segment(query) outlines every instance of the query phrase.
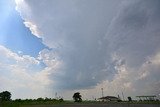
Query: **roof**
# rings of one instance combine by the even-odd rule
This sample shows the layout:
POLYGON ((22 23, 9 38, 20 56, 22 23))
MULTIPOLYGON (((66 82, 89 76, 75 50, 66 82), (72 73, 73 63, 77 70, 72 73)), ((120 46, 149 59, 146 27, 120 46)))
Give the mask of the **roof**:
POLYGON ((155 95, 151 95, 149 96, 135 96, 138 97, 157 97, 155 95))
POLYGON ((98 98, 101 99, 120 99, 114 96, 106 96, 104 97, 98 98))

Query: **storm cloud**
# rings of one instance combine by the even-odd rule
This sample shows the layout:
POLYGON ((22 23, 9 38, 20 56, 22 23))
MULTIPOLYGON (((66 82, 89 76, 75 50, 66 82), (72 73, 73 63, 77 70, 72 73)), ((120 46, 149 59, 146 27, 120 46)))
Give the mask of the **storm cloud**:
MULTIPOLYGON (((36 36, 42 39, 43 43, 51 49, 41 51, 39 57, 46 65, 50 70, 49 79, 53 81, 52 88, 65 90, 84 89, 88 89, 93 88, 102 83, 119 90, 113 86, 125 88, 129 95, 130 94, 139 89, 144 89, 147 85, 150 87, 143 91, 147 93, 151 93, 156 94, 160 92, 160 90, 156 87, 160 87, 160 80, 158 76, 160 74, 159 70, 160 60, 160 16, 159 12, 160 2, 159 0, 133 0, 135 1, 127 0, 73 0, 54 0, 50 1, 42 0, 44 1, 36 0, 26 0, 17 2, 17 9, 21 14, 25 22, 29 22, 31 26, 32 24, 36 27, 35 31, 40 32, 36 36), (141 85, 145 82, 145 86, 141 85), (149 79, 144 80, 145 78, 149 79)), ((105 88, 110 92, 113 90, 105 88)))

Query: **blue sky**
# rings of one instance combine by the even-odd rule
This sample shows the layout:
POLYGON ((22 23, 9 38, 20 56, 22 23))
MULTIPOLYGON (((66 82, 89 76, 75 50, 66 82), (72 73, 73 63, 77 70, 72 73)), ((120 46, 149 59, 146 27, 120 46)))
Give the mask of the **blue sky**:
POLYGON ((35 57, 38 55, 39 51, 47 47, 43 44, 41 39, 36 37, 37 36, 32 35, 31 31, 27 28, 25 26, 23 23, 24 22, 20 16, 20 15, 15 9, 15 4, 13 0, 1 0, 0 3, 0 19, 1 17, 0 26, 0 44, 5 46, 6 47, 10 49, 14 52, 20 52, 20 51, 24 54, 26 54, 35 57))
MULTIPOLYGON (((33 81, 37 82, 36 77, 42 78, 40 80, 46 76, 40 76, 46 74, 41 73, 46 66, 40 58, 38 61, 39 52, 43 50, 44 49, 48 49, 48 47, 43 44, 41 39, 33 35, 29 29, 24 25, 24 21, 16 9, 16 5, 14 0, 1 0, 0 3, 0 55, 0 87, 1 85, 0 90, 1 91, 7 90, 11 92, 13 97, 11 98, 23 98, 32 97, 28 94, 32 91, 29 90, 35 90, 33 89, 29 89, 26 87, 34 87, 37 83, 33 85, 31 85, 33 81), (23 95, 24 90, 31 91, 23 95), (30 86, 26 85, 30 82, 30 86), (24 86, 23 88, 23 84, 25 84, 24 86), (22 93, 19 92, 22 91, 22 93)), ((37 97, 43 96, 43 94, 37 94, 37 97)), ((41 80, 44 81, 40 83, 42 83, 47 80, 46 78, 45 80, 41 80)), ((43 87, 40 88, 43 90, 43 87)))

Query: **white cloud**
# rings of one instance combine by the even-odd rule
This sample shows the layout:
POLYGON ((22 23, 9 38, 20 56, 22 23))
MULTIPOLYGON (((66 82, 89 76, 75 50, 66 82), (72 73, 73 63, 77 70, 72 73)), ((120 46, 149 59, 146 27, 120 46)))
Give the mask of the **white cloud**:
POLYGON ((29 28, 32 34, 40 38, 40 34, 41 36, 40 31, 38 31, 38 29, 36 25, 31 22, 27 21, 29 22, 24 22, 25 26, 29 28))
POLYGON ((22 17, 25 19, 27 19, 24 17, 30 18, 26 16, 29 16, 29 14, 31 11, 29 7, 25 2, 25 0, 15 0, 16 5, 15 9, 20 13, 21 17, 22 15, 25 11, 26 15, 22 17))
POLYGON ((28 55, 19 55, 15 53, 1 45, 0 45, 1 59, 3 59, 2 62, 4 61, 5 64, 5 62, 8 63, 6 62, 10 63, 11 62, 19 64, 24 66, 28 66, 33 64, 38 65, 40 62, 36 59, 35 58, 28 55), (7 57, 7 61, 6 59, 7 57))
POLYGON ((13 94, 13 98, 35 98, 43 96, 43 98, 46 93, 46 89, 51 82, 48 77, 49 73, 46 69, 39 71, 36 70, 36 68, 30 68, 30 66, 39 66, 39 60, 36 59, 27 55, 21 55, 21 56, 15 53, 3 46, 0 46, 0 50, 1 54, 0 59, 0 85, 1 85, 0 89, 1 91, 8 90, 12 92, 13 94), (22 93, 23 91, 23 95, 22 93))
POLYGON ((55 51, 51 51, 47 49, 43 49, 45 50, 40 51, 38 58, 38 59, 43 61, 48 67, 55 68, 55 66, 59 66, 61 62, 59 58, 59 57, 55 51))

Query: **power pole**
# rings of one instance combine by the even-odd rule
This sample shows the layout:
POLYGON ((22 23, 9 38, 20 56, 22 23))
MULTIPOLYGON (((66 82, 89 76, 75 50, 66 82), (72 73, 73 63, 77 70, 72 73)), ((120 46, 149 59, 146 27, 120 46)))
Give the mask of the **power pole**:
POLYGON ((125 100, 124 97, 124 95, 122 91, 123 102, 125 100))
POLYGON ((103 90, 103 88, 101 88, 102 93, 102 97, 104 97, 103 90))
POLYGON ((57 95, 57 91, 55 94, 55 99, 58 99, 57 95))

